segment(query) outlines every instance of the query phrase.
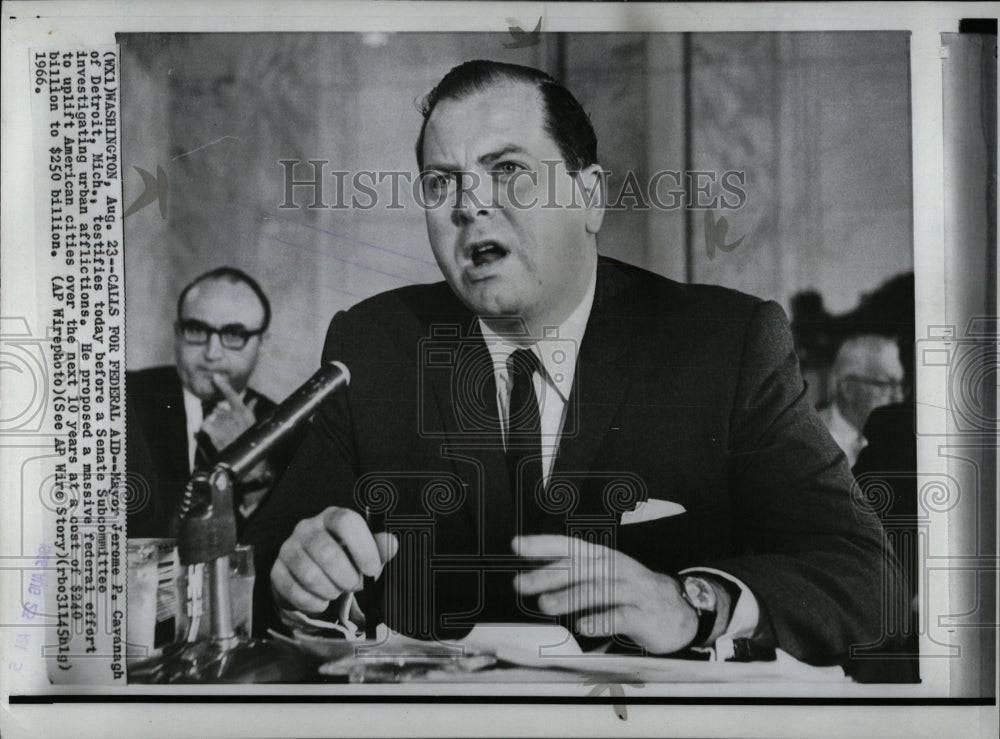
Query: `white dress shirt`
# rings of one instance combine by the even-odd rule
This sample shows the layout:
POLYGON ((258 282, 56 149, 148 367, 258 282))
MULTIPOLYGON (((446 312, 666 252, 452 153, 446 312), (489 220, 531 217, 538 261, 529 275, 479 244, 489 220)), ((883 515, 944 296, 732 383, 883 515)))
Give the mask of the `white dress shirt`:
POLYGON ((197 444, 196 435, 204 421, 202 405, 202 400, 192 393, 185 386, 183 394, 187 434, 188 470, 193 473, 197 444))
POLYGON ((831 435, 848 458, 849 466, 853 467, 861 450, 869 443, 860 431, 849 422, 842 414, 837 406, 836 402, 817 412, 826 425, 831 435))
MULTIPOLYGON (((528 348, 540 359, 542 371, 534 374, 533 384, 539 407, 542 454, 543 482, 548 483, 558 449, 568 401, 573 385, 579 348, 582 343, 594 300, 596 285, 596 268, 583 297, 567 319, 560 326, 543 328, 543 336, 528 348)), ((741 595, 731 613, 729 626, 717 639, 711 653, 714 659, 724 660, 734 656, 733 639, 750 637, 758 626, 760 610, 755 597, 746 585, 728 573, 709 568, 698 567, 686 570, 681 574, 708 573, 728 580, 740 587, 741 595)), ((506 445, 509 402, 513 384, 507 368, 507 360, 511 353, 522 346, 514 341, 525 337, 500 335, 480 320, 480 327, 492 359, 497 389, 498 412, 506 445)))
MULTIPOLYGON (((189 471, 193 473, 194 469, 197 444, 196 434, 200 431, 205 419, 203 414, 202 401, 187 389, 183 387, 183 393, 187 435, 187 444, 189 471)), ((269 487, 264 489, 256 489, 251 492, 245 492, 239 501, 238 510, 247 519, 260 504, 269 490, 269 487)), ((226 409, 230 407, 228 401, 223 399, 218 402, 218 406, 226 409)), ((245 400, 246 390, 238 394, 245 400)))
MULTIPOLYGON (((595 296, 596 268, 584 295, 575 309, 560 326, 543 328, 543 336, 529 347, 540 360, 542 371, 534 374, 533 384, 539 407, 542 454, 542 471, 546 484, 551 475, 566 414, 567 405, 573 385, 579 349, 582 343, 595 296)), ((755 596, 744 583, 726 572, 704 567, 686 569, 681 574, 709 574, 731 581, 739 587, 741 594, 731 612, 729 626, 716 640, 713 646, 707 649, 714 660, 726 660, 734 655, 734 639, 751 637, 758 624, 761 612, 755 596)), ((480 320, 481 331, 492 359, 497 389, 497 408, 506 445, 508 411, 512 382, 507 367, 507 359, 517 348, 522 348, 525 337, 499 334, 480 320)), ((282 617, 287 624, 299 627, 331 626, 326 622, 312 618, 295 609, 280 609, 282 617)), ((341 599, 341 624, 348 624, 347 615, 354 601, 353 596, 341 599)), ((349 624, 350 628, 335 626, 352 637, 356 628, 349 624)))
MULTIPOLYGON (((183 394, 187 434, 187 444, 189 467, 189 471, 193 472, 197 446, 196 435, 205 421, 202 405, 203 401, 186 388, 182 388, 183 394)), ((225 399, 218 401, 217 405, 224 409, 229 409, 229 402, 225 399)), ((246 389, 237 394, 245 401, 246 389)))
MULTIPOLYGON (((593 302, 596 284, 595 272, 581 301, 571 314, 560 326, 543 328, 543 336, 528 347, 540 360, 542 371, 534 374, 532 379, 539 408, 543 480, 548 483, 565 419, 567 404, 574 381, 578 352, 583 339, 593 302)), ((481 331, 492 359, 497 391, 497 404, 504 441, 506 446, 510 396, 514 385, 507 366, 508 357, 521 346, 513 341, 518 337, 502 337, 480 320, 481 331)))

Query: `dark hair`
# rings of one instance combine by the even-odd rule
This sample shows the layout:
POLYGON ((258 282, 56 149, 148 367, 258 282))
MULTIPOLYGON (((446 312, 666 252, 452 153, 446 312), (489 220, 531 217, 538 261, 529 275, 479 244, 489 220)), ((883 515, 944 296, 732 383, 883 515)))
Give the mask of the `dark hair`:
POLYGON ((523 83, 534 87, 540 93, 543 103, 545 130, 557 145, 568 169, 576 172, 597 162, 597 139, 589 117, 580 104, 568 90, 551 76, 537 69, 513 64, 483 60, 472 60, 452 68, 423 100, 419 107, 423 120, 416 145, 416 155, 419 168, 423 170, 423 145, 427 123, 437 104, 443 100, 457 100, 505 82, 523 83))
POLYGON ((258 298, 263 308, 264 314, 264 322, 260 328, 261 332, 268 328, 271 317, 271 309, 268 299, 257 281, 243 271, 233 267, 223 266, 204 273, 197 277, 182 290, 177 300, 177 316, 179 321, 182 317, 181 313, 184 300, 192 288, 204 282, 211 280, 225 280, 231 283, 242 283, 248 286, 258 298))

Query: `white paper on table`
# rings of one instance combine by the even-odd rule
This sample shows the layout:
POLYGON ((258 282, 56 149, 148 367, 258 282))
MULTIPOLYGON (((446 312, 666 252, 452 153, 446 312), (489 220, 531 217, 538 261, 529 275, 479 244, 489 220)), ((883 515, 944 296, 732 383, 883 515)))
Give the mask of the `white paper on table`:
MULTIPOLYGON (((292 643, 325 660, 335 660, 351 656, 362 656, 371 649, 371 656, 393 654, 411 657, 435 657, 458 656, 463 651, 492 653, 500 660, 537 671, 533 676, 551 680, 554 675, 565 674, 566 682, 576 682, 584 675, 625 682, 672 683, 797 682, 803 683, 850 682, 838 666, 818 667, 801 662, 778 648, 776 660, 768 662, 725 662, 690 660, 662 657, 607 654, 599 651, 583 652, 573 636, 562 626, 547 624, 477 624, 466 638, 456 642, 427 642, 407 637, 390 630, 382 624, 377 645, 299 634, 292 643)), ((470 673, 462 679, 476 680, 475 673, 470 673)))
POLYGON ((552 624, 526 624, 483 623, 475 625, 471 632, 459 642, 470 649, 495 653, 498 658, 512 663, 529 666, 545 666, 547 660, 557 657, 580 656, 584 654, 581 648, 571 633, 564 627, 552 624))
POLYGON ((570 671, 578 673, 610 673, 629 680, 648 682, 768 682, 772 681, 833 682, 848 680, 840 666, 818 667, 806 664, 779 649, 775 660, 768 662, 724 662, 691 660, 662 657, 607 654, 600 652, 583 652, 571 633, 559 625, 531 624, 478 624, 460 643, 472 649, 494 652, 499 659, 525 667, 570 671))

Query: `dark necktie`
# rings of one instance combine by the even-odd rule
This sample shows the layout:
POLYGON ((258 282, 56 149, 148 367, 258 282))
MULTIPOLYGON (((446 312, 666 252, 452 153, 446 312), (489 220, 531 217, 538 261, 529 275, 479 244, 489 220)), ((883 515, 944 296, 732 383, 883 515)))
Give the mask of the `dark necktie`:
POLYGON ((517 349, 508 357, 507 366, 512 382, 512 387, 508 409, 506 456, 515 510, 519 512, 518 534, 537 533, 541 517, 537 497, 541 495, 543 482, 540 414, 533 381, 534 373, 542 371, 539 359, 531 350, 517 349))
MULTIPOLYGON (((195 435, 196 445, 194 464, 194 471, 207 471, 211 469, 212 463, 218 452, 207 433, 202 430, 198 430, 195 435)), ((218 402, 217 400, 202 400, 203 421, 211 414, 218 402)))

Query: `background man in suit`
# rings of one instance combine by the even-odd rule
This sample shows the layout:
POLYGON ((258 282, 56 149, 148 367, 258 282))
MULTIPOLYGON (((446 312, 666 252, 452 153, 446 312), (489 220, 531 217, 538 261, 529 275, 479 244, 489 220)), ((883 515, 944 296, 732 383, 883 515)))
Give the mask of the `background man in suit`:
POLYGON ((286 621, 341 610, 362 587, 363 577, 382 573, 383 617, 398 631, 427 638, 458 637, 479 621, 561 621, 582 638, 599 638, 661 654, 701 648, 719 658, 748 658, 774 644, 804 661, 848 664, 852 645, 876 644, 882 639, 883 582, 899 592, 899 570, 884 545, 878 520, 852 501, 850 469, 806 400, 787 323, 779 306, 721 288, 683 285, 598 255, 602 181, 590 119, 567 90, 538 70, 492 62, 469 62, 452 70, 427 98, 417 148, 430 242, 446 282, 385 292, 333 317, 323 359, 342 359, 352 370, 352 386, 323 405, 285 479, 248 530, 286 621))
POLYGON ((864 427, 864 436, 868 442, 858 455, 853 471, 863 495, 870 499, 885 527, 888 540, 899 558, 912 600, 910 606, 910 619, 903 618, 901 632, 906 636, 905 653, 915 658, 919 651, 917 628, 919 621, 918 573, 919 569, 918 526, 920 509, 917 492, 917 455, 915 403, 911 400, 879 406, 871 412, 864 427))
MULTIPOLYGON (((162 537, 174 535, 175 518, 186 483, 194 470, 209 466, 213 457, 273 408, 275 403, 248 387, 270 319, 270 303, 256 280, 238 269, 223 266, 201 275, 183 289, 178 299, 175 329, 175 366, 156 367, 127 374, 127 401, 128 465, 130 474, 141 479, 136 484, 148 486, 148 493, 128 508, 128 533, 130 537, 162 537)), ((254 511, 272 484, 273 467, 265 463, 241 484, 236 518, 241 524, 254 511)))
POLYGON ((847 338, 839 348, 831 369, 831 380, 833 387, 833 400, 829 405, 819 411, 819 415, 853 467, 867 441, 863 433, 870 414, 877 407, 902 401, 904 372, 897 343, 893 338, 876 335, 861 335, 847 338))

